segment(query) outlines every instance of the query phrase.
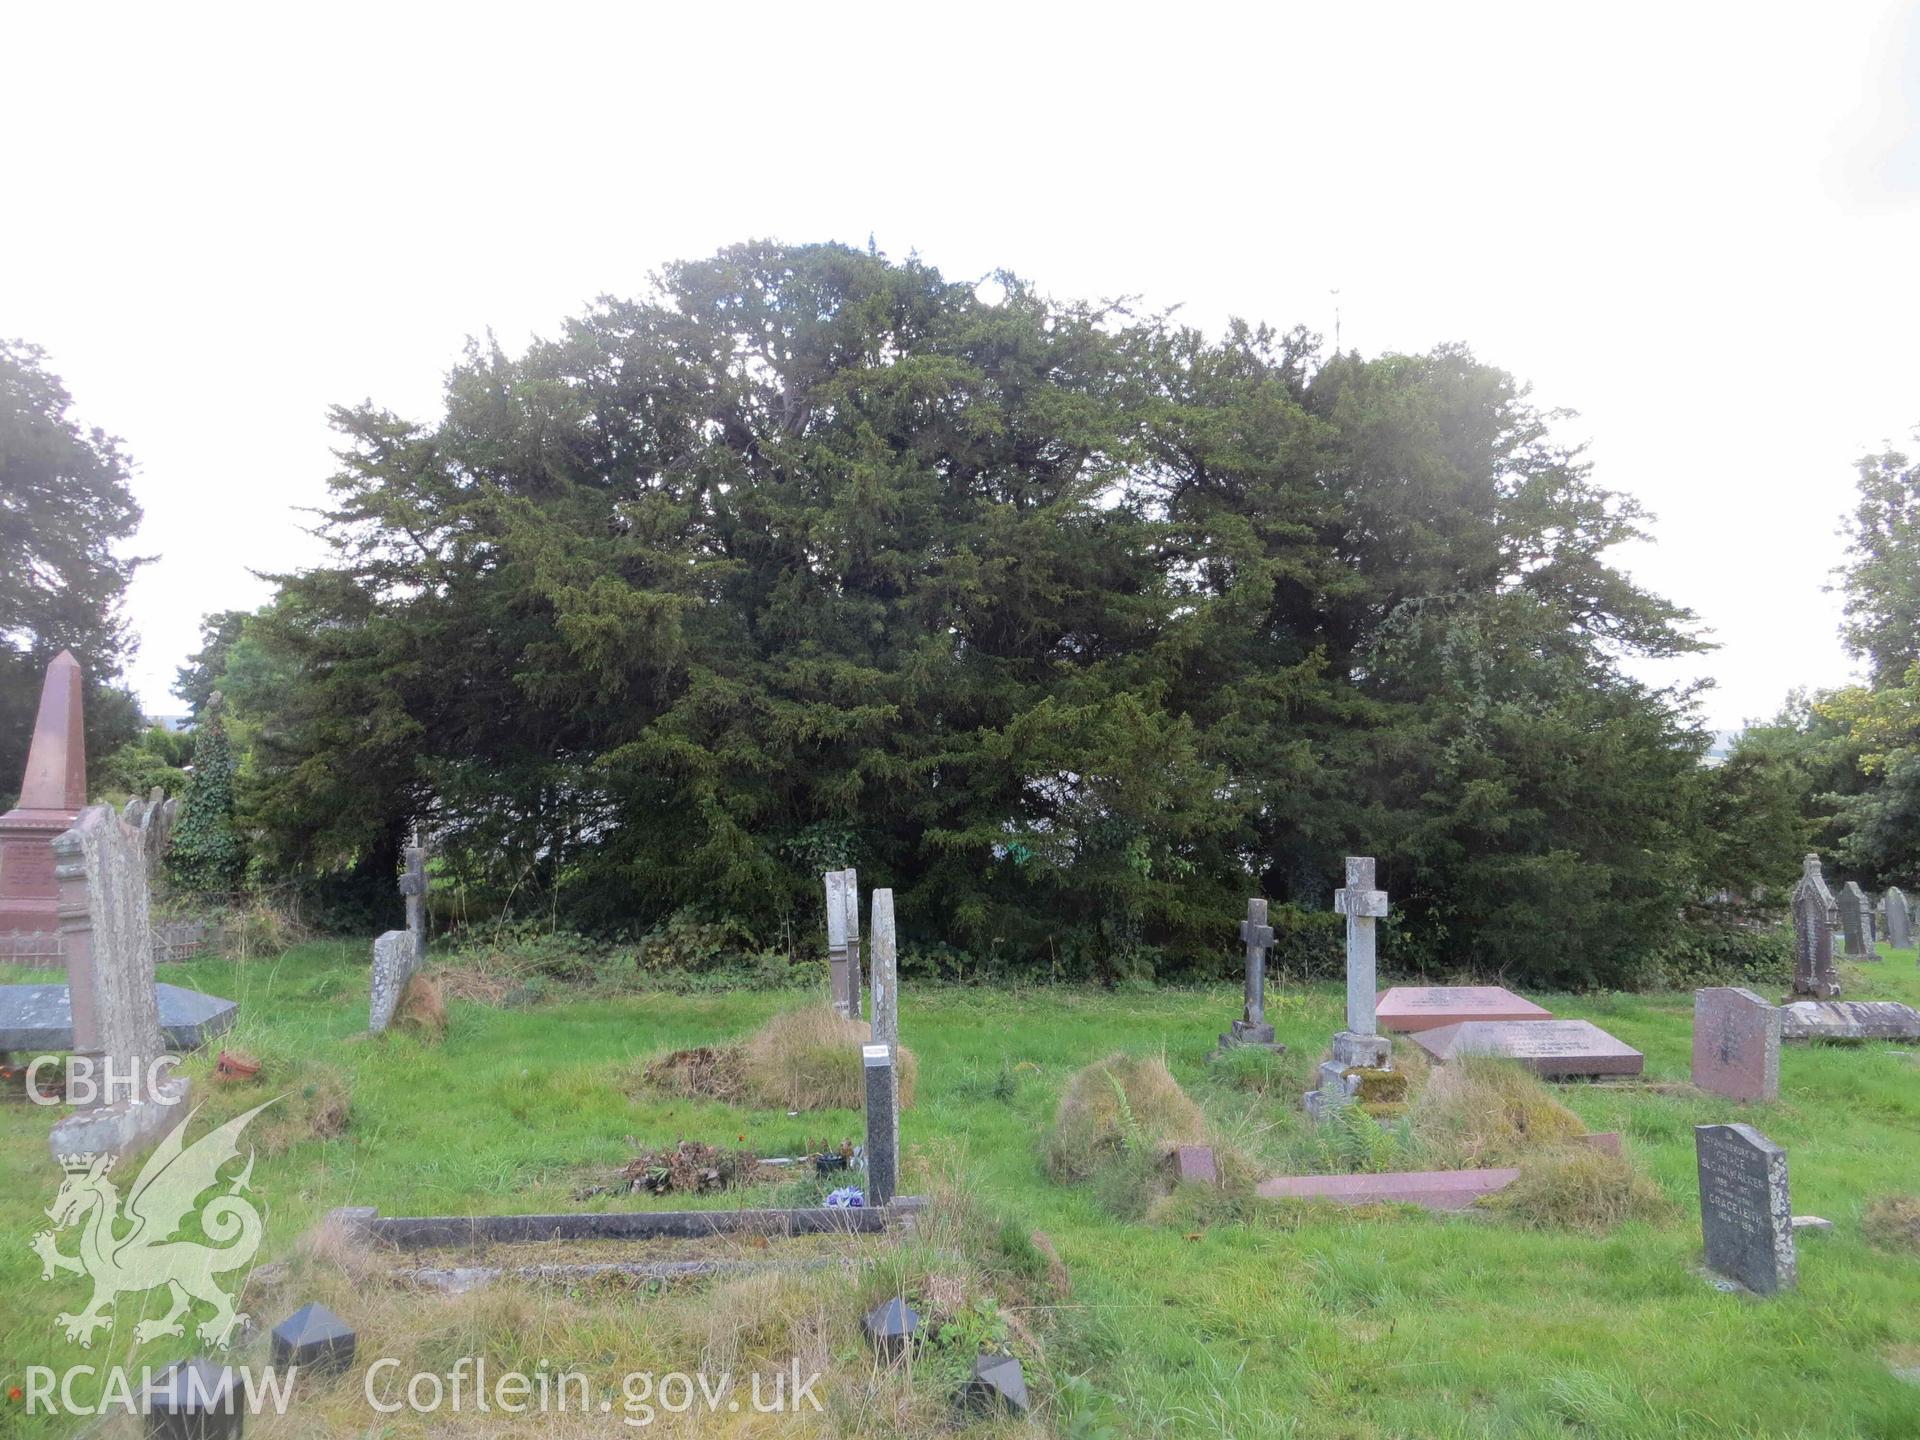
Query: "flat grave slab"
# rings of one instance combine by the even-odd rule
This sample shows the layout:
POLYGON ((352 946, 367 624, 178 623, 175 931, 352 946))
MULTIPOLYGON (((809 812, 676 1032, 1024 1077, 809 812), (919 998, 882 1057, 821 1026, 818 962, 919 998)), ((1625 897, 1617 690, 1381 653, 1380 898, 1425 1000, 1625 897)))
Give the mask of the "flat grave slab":
POLYGON ((1862 1041, 1879 1039, 1920 1040, 1920 1011, 1901 1003, 1881 1001, 1801 1000, 1781 1007, 1781 1037, 1790 1040, 1862 1041))
POLYGON ((1271 1199, 1323 1199, 1349 1205, 1392 1203, 1410 1204, 1437 1211, 1465 1209, 1484 1195, 1495 1193, 1513 1182, 1520 1173, 1516 1167, 1472 1170, 1291 1177, 1276 1177, 1260 1182, 1255 1191, 1260 1197, 1271 1199))
MULTIPOLYGON (((64 1052, 73 1049, 73 1031, 70 993, 67 985, 0 985, 0 1052, 64 1052)), ((182 1052, 196 1049, 231 1028, 237 1016, 238 1003, 166 983, 157 983, 154 987, 163 1034, 169 1047, 182 1052)))
POLYGON ((1424 1051, 1442 1063, 1463 1055, 1478 1054, 1514 1059, 1543 1078, 1640 1075, 1644 1069, 1644 1055, 1586 1020, 1551 1019, 1520 1022, 1467 1021, 1415 1033, 1412 1038, 1424 1051))
POLYGON ((1499 986, 1447 986, 1421 987, 1397 986, 1386 991, 1377 1002, 1376 1014, 1379 1027, 1389 1032, 1412 1033, 1466 1021, 1522 1021, 1551 1019, 1551 1012, 1499 986))

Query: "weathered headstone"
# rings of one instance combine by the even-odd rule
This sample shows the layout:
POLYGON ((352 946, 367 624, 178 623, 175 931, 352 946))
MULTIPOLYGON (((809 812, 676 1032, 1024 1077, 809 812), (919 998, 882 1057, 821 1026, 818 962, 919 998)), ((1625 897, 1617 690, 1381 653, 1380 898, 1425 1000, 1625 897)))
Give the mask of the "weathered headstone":
POLYGON ((1511 1059, 1545 1079, 1593 1076, 1631 1076, 1643 1073, 1645 1055, 1586 1020, 1555 1019, 1520 1022, 1469 1021, 1419 1032, 1410 1037, 1420 1048, 1442 1063, 1464 1055, 1485 1055, 1511 1059))
POLYGON ((1890 887, 1883 900, 1886 914, 1886 939, 1891 948, 1903 950, 1913 948, 1909 904, 1903 892, 1897 887, 1890 887))
POLYGON ((891 1203, 897 1189, 898 1167, 898 1085, 894 1046, 878 1042, 861 1047, 865 1085, 867 1187, 864 1199, 869 1206, 883 1206, 891 1203))
POLYGON ((53 842, 63 949, 68 971, 74 1054, 89 1061, 98 1077, 136 1077, 132 1096, 100 1087, 98 1103, 72 1112, 53 1125, 48 1142, 55 1157, 80 1153, 125 1155, 155 1140, 183 1118, 189 1083, 178 1075, 151 1086, 155 1063, 167 1054, 155 990, 146 866, 139 836, 105 805, 83 809, 73 827, 53 842))
POLYGON ((1392 987, 1380 997, 1375 1011, 1381 1029, 1396 1033, 1410 1033, 1468 1020, 1521 1021, 1552 1018, 1550 1011, 1499 986, 1432 986, 1424 987, 1392 987))
POLYGON ((1245 971, 1243 1017, 1230 1023, 1230 1031, 1220 1036, 1221 1048, 1251 1045, 1279 1052, 1286 1048, 1276 1042, 1274 1028, 1266 1021, 1264 1010, 1265 964, 1274 933, 1268 921, 1268 903, 1263 897, 1248 900, 1247 918, 1241 922, 1239 934, 1245 949, 1245 971))
POLYGON ((374 942, 370 987, 369 1032, 382 1033, 390 1024, 407 983, 420 967, 420 957, 415 936, 408 929, 383 932, 374 942))
POLYGON ((1848 957, 1865 958, 1872 954, 1872 935, 1871 903, 1856 881, 1849 881, 1843 888, 1838 898, 1839 917, 1843 932, 1844 952, 1848 957))
POLYGON ((1695 1126, 1704 1243, 1708 1269, 1764 1296, 1796 1285, 1797 1276, 1786 1152, 1747 1125, 1737 1123, 1695 1126))
POLYGON ((1212 1147, 1205 1145, 1181 1145, 1174 1148, 1169 1159, 1176 1183, 1216 1185, 1221 1181, 1216 1155, 1212 1147))
POLYGON ((417 843, 405 849, 405 865, 399 888, 405 902, 406 929, 415 952, 414 965, 424 962, 427 946, 427 904, 428 884, 425 848, 417 843))
POLYGON ((847 997, 847 872, 843 870, 825 872, 824 881, 828 940, 829 978, 831 1002, 836 1012, 843 1016, 848 1016, 847 997))
POLYGON ((1736 987, 1709 987, 1695 990, 1691 1077, 1697 1087, 1728 1098, 1748 1102, 1770 1102, 1778 1098, 1781 1031, 1781 1011, 1751 991, 1736 987))
POLYGON ((857 1020, 862 1018, 864 991, 861 956, 860 892, 856 870, 850 867, 844 872, 846 883, 844 902, 846 907, 847 973, 846 1005, 848 1017, 857 1020))
POLYGON ((1388 896, 1374 887, 1376 868, 1372 857, 1347 857, 1346 886, 1335 893, 1335 910, 1346 917, 1346 1028, 1333 1037, 1330 1058, 1320 1064, 1318 1088, 1306 1096, 1306 1107, 1315 1120, 1325 1120, 1333 1111, 1360 1093, 1367 1073, 1390 1068, 1391 1042, 1377 1034, 1375 1011, 1376 993, 1376 921, 1388 913, 1388 896))
POLYGON ((1839 919, 1839 908, 1824 881, 1818 856, 1810 853, 1803 860, 1803 874, 1792 893, 1796 954, 1793 993, 1827 1000, 1840 993, 1833 961, 1833 930, 1839 919))
POLYGON ((1920 1039, 1920 1011, 1895 1001, 1797 1001, 1781 1007, 1782 1037, 1788 1040, 1820 1040, 1834 1042, 1920 1039))
POLYGON ((871 1037, 874 1041, 898 1047, 898 970, 897 941, 892 890, 876 889, 872 895, 871 971, 872 1009, 871 1037))
MULTIPOLYGON (((71 654, 64 650, 47 667, 17 807, 0 816, 0 935, 52 936, 59 930, 57 885, 51 843, 73 826, 86 802, 86 768, 81 669, 71 654)), ((0 961, 9 957, 0 949, 0 961)))

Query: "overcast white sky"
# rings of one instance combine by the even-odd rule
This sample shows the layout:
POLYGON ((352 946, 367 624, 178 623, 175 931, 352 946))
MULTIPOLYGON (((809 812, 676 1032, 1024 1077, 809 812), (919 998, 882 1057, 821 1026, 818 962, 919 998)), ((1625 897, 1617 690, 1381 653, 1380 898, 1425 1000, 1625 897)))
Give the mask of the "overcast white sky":
POLYGON ((842 6, 12 7, 2 20, 8 116, 0 141, 0 331, 45 345, 87 419, 122 435, 138 461, 145 569, 130 602, 143 645, 131 676, 150 711, 178 710, 167 689, 205 611, 257 604, 268 592, 248 571, 297 566, 316 553, 298 508, 319 503, 330 464, 326 406, 368 398, 426 419, 465 336, 491 327, 514 349, 601 293, 637 294, 660 263, 747 238, 868 240, 967 278, 1006 266, 1062 297, 1137 293, 1213 329, 1229 314, 1330 330, 1337 288, 1345 342, 1369 354, 1459 341, 1534 385, 1538 403, 1573 408, 1602 483, 1637 495, 1659 516, 1655 542, 1623 557, 1639 578, 1699 612, 1723 648, 1646 674, 1717 681, 1705 712, 1720 727, 1772 712, 1791 686, 1836 684, 1849 674, 1826 584, 1859 453, 1908 438, 1920 417, 1920 13, 1913 5, 1272 5, 1256 7, 842 6))

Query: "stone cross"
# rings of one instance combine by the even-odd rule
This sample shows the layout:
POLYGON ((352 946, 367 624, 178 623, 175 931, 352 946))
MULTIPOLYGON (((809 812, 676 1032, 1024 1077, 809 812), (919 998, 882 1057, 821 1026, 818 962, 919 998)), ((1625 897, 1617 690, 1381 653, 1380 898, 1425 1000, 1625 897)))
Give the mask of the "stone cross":
POLYGON ((1348 857, 1346 861, 1346 886, 1335 893, 1335 911, 1347 917, 1346 932, 1347 1032, 1368 1037, 1377 1034, 1376 1009, 1376 920, 1389 912, 1387 893, 1375 888, 1375 860, 1370 857, 1348 857))
POLYGON ((896 1192, 898 1172, 898 1081, 894 1045, 876 1042, 861 1047, 865 1082, 867 1187, 864 1198, 868 1207, 890 1205, 896 1192))
POLYGON ((73 825, 86 802, 86 766, 82 704, 83 679, 79 664, 64 650, 47 667, 17 807, 0 816, 0 932, 56 933, 58 893, 50 844, 73 825))
POLYGON ((405 901, 406 932, 411 936, 415 953, 414 962, 416 967, 425 960, 427 944, 427 912, 426 901, 428 890, 425 848, 416 843, 407 847, 404 853, 405 865, 400 884, 400 891, 405 901))
POLYGON ((1829 1000, 1840 993, 1832 956, 1833 929, 1838 920, 1838 907, 1822 876, 1820 859, 1814 853, 1804 856, 1802 877, 1793 890, 1791 902, 1794 919, 1796 954, 1793 990, 1795 994, 1829 1000))
POLYGON ((1903 892, 1897 887, 1890 887, 1886 893, 1884 901, 1886 912, 1887 938, 1890 947, 1896 949, 1912 949, 1911 918, 1908 902, 1903 892))
POLYGON ((872 1023, 871 1037, 874 1042, 898 1046, 898 982, 897 941, 892 890, 877 888, 872 895, 871 974, 872 1023))
POLYGON ((1244 1010, 1242 1018, 1231 1023, 1229 1032, 1220 1037, 1221 1049, 1242 1045, 1260 1046, 1282 1052, 1285 1047, 1275 1043, 1273 1027, 1266 1022, 1264 1012, 1265 962, 1274 932, 1268 921, 1268 904, 1264 898, 1250 898, 1248 903, 1246 919, 1240 923, 1239 934, 1245 948, 1244 1010))
POLYGON ((141 837, 106 805, 84 808, 72 827, 51 843, 59 892, 58 913, 69 983, 74 1055, 92 1065, 97 1103, 68 1115, 53 1126, 49 1144, 56 1158, 83 1153, 123 1156, 152 1142, 184 1116, 189 1083, 181 1077, 160 1078, 154 1063, 167 1055, 155 989, 146 860, 141 837))
POLYGON ((1849 881, 1843 888, 1838 901, 1840 921, 1843 928, 1844 952, 1849 957, 1869 957, 1872 953, 1872 924, 1871 903, 1856 881, 1849 881))

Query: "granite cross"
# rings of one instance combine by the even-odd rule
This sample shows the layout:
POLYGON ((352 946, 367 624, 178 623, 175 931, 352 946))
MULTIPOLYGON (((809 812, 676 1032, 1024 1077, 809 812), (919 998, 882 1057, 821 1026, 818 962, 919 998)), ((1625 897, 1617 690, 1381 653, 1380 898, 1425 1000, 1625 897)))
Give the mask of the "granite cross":
POLYGON ((1265 961, 1274 933, 1268 921, 1268 904, 1264 898, 1251 898, 1248 902, 1246 919, 1241 922, 1239 933, 1245 947, 1245 981, 1243 1021, 1249 1028, 1265 1026, 1264 1003, 1265 961))
POLYGON ((1370 1037, 1376 1034, 1376 920, 1389 912, 1387 893, 1375 888, 1375 860, 1371 857, 1347 857, 1346 862, 1346 886, 1335 893, 1335 910, 1346 917, 1347 1032, 1370 1037))

